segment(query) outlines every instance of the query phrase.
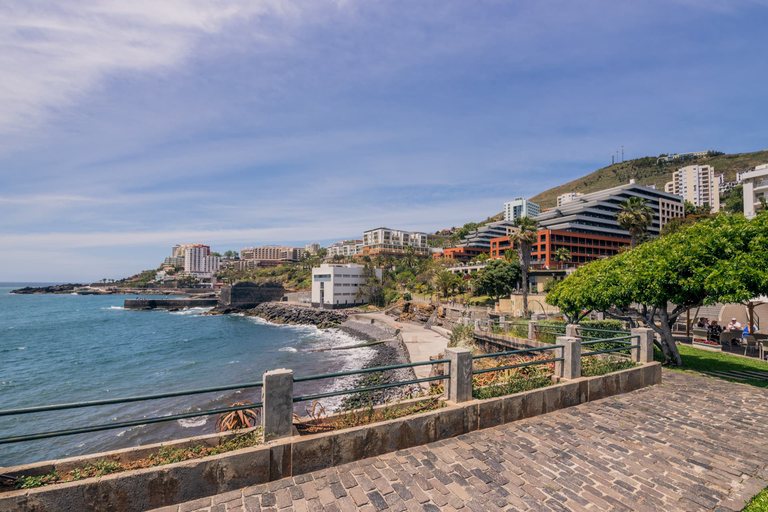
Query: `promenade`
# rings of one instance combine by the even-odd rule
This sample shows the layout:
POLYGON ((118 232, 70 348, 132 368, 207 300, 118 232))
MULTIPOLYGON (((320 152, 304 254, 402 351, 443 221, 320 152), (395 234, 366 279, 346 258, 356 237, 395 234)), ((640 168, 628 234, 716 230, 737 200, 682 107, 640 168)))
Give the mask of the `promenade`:
POLYGON ((382 510, 405 511, 501 510, 584 511, 718 511, 741 510, 748 499, 768 485, 768 390, 670 371, 663 371, 663 384, 419 447, 158 510, 183 512, 196 511, 222 512, 271 510, 320 511, 382 510))

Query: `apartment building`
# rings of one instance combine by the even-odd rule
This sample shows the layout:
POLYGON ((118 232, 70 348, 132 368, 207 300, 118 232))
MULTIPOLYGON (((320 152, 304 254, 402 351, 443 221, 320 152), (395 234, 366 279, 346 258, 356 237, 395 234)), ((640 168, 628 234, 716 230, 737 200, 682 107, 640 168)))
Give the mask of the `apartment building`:
POLYGON ((351 258, 356 256, 362 254, 363 244, 363 239, 356 239, 354 240, 348 240, 337 242, 327 248, 327 257, 340 256, 346 258, 351 258))
POLYGON ((715 177, 714 169, 709 165, 692 165, 678 169, 673 176, 673 181, 667 183, 665 187, 665 191, 682 197, 684 201, 688 201, 697 206, 709 206, 712 213, 719 211, 719 205, 720 201, 719 196, 720 189, 715 177))
MULTIPOLYGON (((324 263, 312 269, 312 280, 311 303, 313 307, 320 307, 328 309, 334 309, 348 307, 368 303, 368 297, 364 296, 357 297, 361 286, 367 281, 363 274, 365 266, 357 264, 332 264, 324 263)), ((376 278, 381 279, 382 275, 382 269, 375 269, 376 278)))
POLYGON ((582 193, 565 193, 567 194, 562 194, 557 197, 557 205, 558 207, 563 205, 574 201, 585 195, 582 193))
POLYGON ((541 213, 536 219, 540 230, 565 231, 573 233, 581 233, 599 236, 630 239, 629 232, 619 226, 616 215, 620 210, 620 203, 632 197, 638 197, 645 200, 654 213, 652 223, 647 230, 653 236, 658 236, 663 226, 673 218, 684 216, 683 199, 675 194, 638 185, 632 179, 629 184, 583 195, 574 201, 541 213))
POLYGON ((540 213, 540 207, 538 204, 531 202, 524 198, 518 197, 512 201, 504 203, 504 221, 509 222, 513 222, 518 218, 527 216, 532 218, 536 216, 540 213))
POLYGON ((303 253, 303 248, 296 248, 277 246, 263 246, 261 247, 254 247, 242 248, 240 252, 241 258, 243 260, 276 261, 281 262, 288 261, 292 262, 299 261, 303 253))
POLYGON ((744 215, 750 219, 754 218, 763 207, 763 203, 768 201, 768 164, 757 165, 754 170, 747 172, 742 175, 744 215))
POLYGON ((419 256, 428 256, 430 252, 427 242, 427 234, 420 232, 412 232, 400 230, 396 230, 384 227, 380 227, 375 229, 364 231, 362 247, 360 254, 366 256, 374 257, 378 255, 390 255, 398 257, 405 255, 405 248, 409 246, 415 248, 415 254, 419 256))
POLYGON ((221 264, 219 256, 212 256, 210 250, 209 246, 198 244, 185 246, 184 251, 184 272, 192 277, 204 279, 211 278, 220 268, 221 264))
POLYGON ((310 243, 312 244, 307 244, 304 248, 305 251, 310 253, 311 254, 316 254, 317 252, 320 248, 321 247, 319 243, 310 243))

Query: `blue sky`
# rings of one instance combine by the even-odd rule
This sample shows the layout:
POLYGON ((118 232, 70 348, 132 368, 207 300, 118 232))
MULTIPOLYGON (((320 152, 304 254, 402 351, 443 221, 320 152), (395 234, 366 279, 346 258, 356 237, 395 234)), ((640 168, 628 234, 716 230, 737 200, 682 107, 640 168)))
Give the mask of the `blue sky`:
POLYGON ((768 13, 767 1, 684 0, 659 2, 482 1, 226 0, 39 1, 5 0, 0 11, 0 281, 83 281, 122 277, 158 265, 176 243, 207 243, 219 251, 263 244, 301 245, 362 236, 362 230, 380 226, 430 231, 478 220, 501 211, 503 202, 518 196, 528 197, 609 164, 612 153, 624 145, 626 158, 689 150, 754 151, 768 148, 768 46, 763 42, 768 13))

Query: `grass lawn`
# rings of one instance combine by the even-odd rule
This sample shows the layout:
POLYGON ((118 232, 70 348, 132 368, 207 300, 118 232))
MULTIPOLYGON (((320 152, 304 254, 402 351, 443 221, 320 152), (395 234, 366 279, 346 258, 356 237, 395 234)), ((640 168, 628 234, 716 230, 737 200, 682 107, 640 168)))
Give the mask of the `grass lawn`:
MULTIPOLYGON (((677 345, 684 365, 680 367, 670 367, 670 369, 682 371, 690 370, 699 372, 706 371, 768 371, 768 362, 762 362, 756 359, 743 358, 723 353, 703 350, 684 345, 677 345)), ((749 379, 745 381, 723 378, 725 380, 742 383, 764 388, 768 388, 768 380, 749 379)), ((654 350, 655 360, 664 361, 661 351, 655 346, 654 350)))
POLYGON ((741 512, 768 512, 768 487, 752 498, 750 502, 741 512))

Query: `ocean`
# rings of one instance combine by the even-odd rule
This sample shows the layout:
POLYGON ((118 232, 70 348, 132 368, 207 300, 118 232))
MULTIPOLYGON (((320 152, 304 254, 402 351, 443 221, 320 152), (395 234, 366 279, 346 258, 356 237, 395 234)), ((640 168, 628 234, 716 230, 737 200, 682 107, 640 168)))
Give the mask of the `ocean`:
MULTIPOLYGON (((258 318, 235 315, 201 316, 204 309, 139 311, 123 310, 123 300, 134 296, 18 295, 9 292, 28 284, 0 283, 0 410, 141 395, 258 381, 266 370, 281 368, 293 369, 295 377, 362 368, 376 354, 372 348, 317 352, 310 350, 357 344, 358 340, 337 329, 320 330, 313 326, 274 325, 258 318)), ((0 437, 6 437, 223 407, 241 400, 259 401, 259 388, 108 406, 5 417, 0 416, 0 437)), ((134 427, 13 444, 0 444, 0 467, 104 451, 213 433, 215 415, 134 427)), ((340 379, 297 384, 296 394, 307 394, 351 387, 353 376, 340 379)), ((339 404, 338 397, 324 402, 329 411, 339 404)), ((303 412, 304 404, 296 412, 303 412)))

